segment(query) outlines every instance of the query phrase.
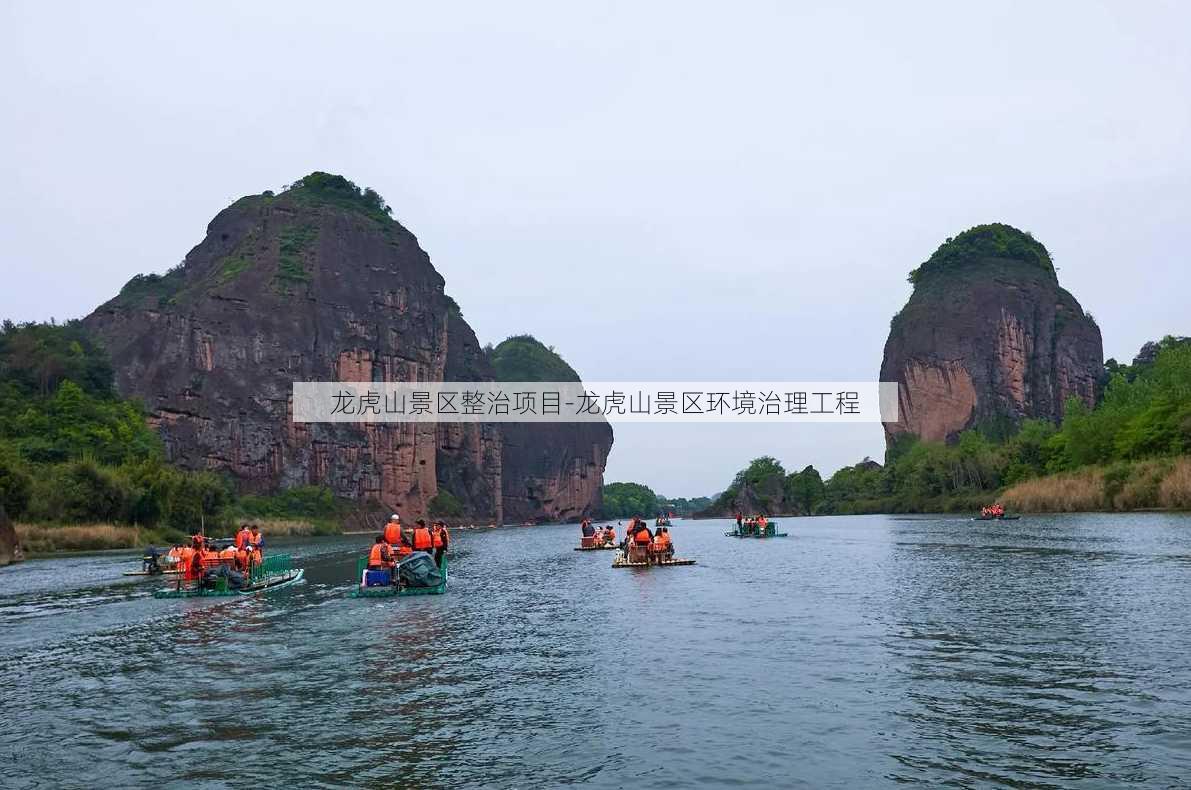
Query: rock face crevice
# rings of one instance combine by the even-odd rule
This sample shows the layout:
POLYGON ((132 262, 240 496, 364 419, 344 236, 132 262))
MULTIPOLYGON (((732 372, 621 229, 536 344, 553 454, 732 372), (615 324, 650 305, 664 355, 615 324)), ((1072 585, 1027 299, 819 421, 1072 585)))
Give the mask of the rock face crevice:
POLYGON ((952 441, 964 430, 977 427, 1004 434, 1011 431, 1025 418, 1060 420, 1068 398, 1074 397, 1094 406, 1103 382, 1103 354, 1100 330, 1070 293, 1060 287, 1044 248, 1028 235, 1004 225, 977 227, 949 241, 915 275, 915 289, 908 303, 893 320, 881 368, 881 380, 899 382, 899 422, 885 425, 888 443, 907 433, 928 441, 952 441))
MULTIPOLYGON (((491 424, 292 424, 292 381, 345 380, 393 382, 494 379, 491 365, 454 301, 444 294, 444 281, 410 232, 354 192, 313 189, 311 176, 287 192, 245 197, 218 214, 180 267, 163 276, 139 276, 83 321, 112 355, 119 392, 142 399, 172 461, 186 468, 222 470, 231 474, 243 491, 265 492, 305 484, 328 486, 336 495, 386 510, 426 513, 431 499, 444 490, 461 503, 467 518, 504 521, 504 488, 515 483, 505 472, 502 430, 491 424)), ((558 450, 577 439, 562 424, 558 450)), ((569 509, 591 507, 579 491, 569 509)), ((585 470, 600 481, 603 465, 585 470)))

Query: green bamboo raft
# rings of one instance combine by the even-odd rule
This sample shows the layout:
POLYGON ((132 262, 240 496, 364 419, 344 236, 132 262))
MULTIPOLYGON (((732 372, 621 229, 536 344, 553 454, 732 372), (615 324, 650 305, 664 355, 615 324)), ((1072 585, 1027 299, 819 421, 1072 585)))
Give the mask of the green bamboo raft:
POLYGON ((739 538, 762 538, 787 537, 788 533, 783 532, 779 533, 776 531, 777 525, 776 521, 767 524, 764 532, 758 532, 754 531, 748 532, 742 532, 735 529, 725 533, 725 536, 739 538))
POLYGON ((229 596, 248 595, 276 589, 295 583, 303 578, 305 570, 292 568, 292 559, 290 555, 271 555, 264 558, 262 564, 253 569, 249 576, 249 584, 240 588, 229 587, 226 578, 221 578, 211 587, 200 587, 192 583, 188 584, 179 578, 173 586, 153 592, 154 598, 176 598, 229 596))
MULTIPOLYGON (((399 587, 395 585, 364 587, 358 585, 348 595, 352 598, 371 598, 422 595, 434 595, 443 594, 447 588, 448 576, 448 560, 444 554, 441 569, 442 579, 441 583, 432 587, 399 587)), ((367 564, 367 558, 362 558, 357 562, 356 579, 361 578, 367 564)))

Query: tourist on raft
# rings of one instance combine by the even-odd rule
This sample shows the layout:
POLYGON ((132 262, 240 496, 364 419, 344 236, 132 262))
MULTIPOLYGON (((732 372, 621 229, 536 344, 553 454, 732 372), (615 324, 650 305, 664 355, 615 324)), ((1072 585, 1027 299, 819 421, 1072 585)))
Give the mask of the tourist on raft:
POLYGON ((450 539, 448 530, 446 524, 441 521, 434 521, 431 529, 435 563, 437 567, 442 568, 443 564, 443 559, 448 548, 450 539))
POLYGON ((637 517, 634 517, 634 524, 631 528, 632 543, 637 547, 647 549, 653 543, 653 534, 647 526, 645 521, 637 517))
POLYGON ((413 550, 430 553, 433 548, 433 538, 431 530, 427 526, 425 520, 418 518, 412 536, 413 550))
POLYGON ((665 561, 673 558, 673 545, 670 538, 667 527, 661 527, 653 538, 652 551, 655 558, 660 561, 665 561))
POLYGON ((390 548, 383 535, 378 535, 371 549, 367 566, 369 570, 379 570, 392 569, 396 563, 390 548))

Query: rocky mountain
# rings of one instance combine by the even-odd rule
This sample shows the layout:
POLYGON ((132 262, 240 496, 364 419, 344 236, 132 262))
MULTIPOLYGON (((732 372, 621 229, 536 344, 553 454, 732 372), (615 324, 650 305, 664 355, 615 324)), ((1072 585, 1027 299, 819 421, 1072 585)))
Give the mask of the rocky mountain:
POLYGON ((1061 419, 1066 399, 1074 396, 1092 405, 1096 400, 1104 377, 1102 339, 1098 327, 1070 293, 1061 287, 1046 247, 1027 234, 1002 223, 974 227, 945 242, 927 261, 910 274, 914 289, 906 306, 893 318, 881 368, 881 380, 899 382, 899 422, 886 425, 887 442, 891 445, 902 435, 911 434, 930 441, 951 441, 965 429, 979 427, 995 434, 1009 433, 1023 418, 1061 419))
POLYGON ((486 355, 416 238, 395 220, 379 195, 337 176, 314 172, 278 195, 269 192, 240 199, 211 220, 205 239, 166 275, 140 275, 83 321, 111 353, 119 392, 144 400, 172 461, 184 467, 227 470, 244 490, 264 492, 302 484, 327 485, 338 495, 384 510, 425 513, 440 493, 472 519, 503 521, 504 488, 518 480, 505 478, 502 434, 497 424, 293 424, 289 419, 291 383, 296 380, 370 380, 374 381, 491 380, 494 374, 486 355))
MULTIPOLYGON (((586 515, 594 516, 599 511, 603 472, 613 439, 612 428, 606 422, 594 423, 547 424, 539 423, 502 423, 503 497, 506 519, 519 522, 536 520, 557 521, 574 520, 586 515)), ((490 354, 497 381, 580 381, 580 377, 560 356, 530 335, 509 338, 494 348, 490 354)))

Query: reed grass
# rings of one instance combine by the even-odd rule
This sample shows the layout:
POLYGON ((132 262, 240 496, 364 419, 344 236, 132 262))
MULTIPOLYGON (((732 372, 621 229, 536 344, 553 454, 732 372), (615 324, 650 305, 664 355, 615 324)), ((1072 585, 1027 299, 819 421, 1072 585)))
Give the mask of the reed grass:
POLYGON ((1191 510, 1191 457, 1128 462, 1120 462, 1108 467, 1092 467, 1020 482, 1003 492, 1000 499, 1008 508, 1026 512, 1126 511, 1148 509, 1191 510))
POLYGON ((1028 512, 1072 512, 1100 510, 1104 508, 1104 497, 1103 470, 1095 467, 1082 470, 1023 481, 1007 489, 1000 497, 1000 501, 1009 509, 1028 512))
POLYGON ((292 536, 305 536, 328 533, 327 525, 310 520, 302 519, 256 518, 237 518, 236 530, 245 525, 258 525, 265 537, 292 536))
POLYGON ((148 542, 142 531, 136 527, 105 524, 96 524, 69 526, 58 526, 17 523, 15 527, 21 546, 27 554, 44 554, 67 551, 94 551, 137 547, 148 542))
POLYGON ((1185 510, 1191 510, 1191 458, 1183 458, 1176 459, 1167 475, 1161 481, 1158 491, 1158 498, 1159 506, 1170 509, 1185 510))

